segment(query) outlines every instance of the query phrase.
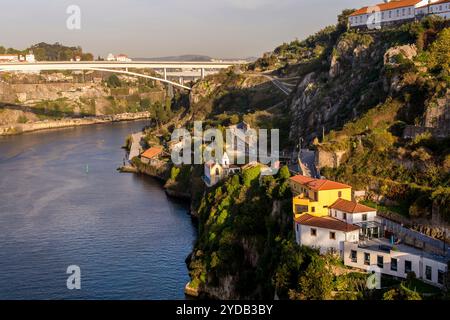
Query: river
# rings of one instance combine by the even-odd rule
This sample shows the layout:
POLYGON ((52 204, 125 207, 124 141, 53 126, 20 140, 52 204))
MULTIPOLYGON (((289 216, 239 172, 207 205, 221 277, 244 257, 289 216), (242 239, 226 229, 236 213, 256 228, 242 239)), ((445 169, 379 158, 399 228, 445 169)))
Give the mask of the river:
POLYGON ((40 132, 0 138, 0 299, 184 299, 183 288, 189 279, 185 259, 192 249, 197 234, 186 204, 172 200, 166 196, 159 182, 145 176, 118 173, 116 169, 122 164, 125 153, 121 148, 127 135, 141 129, 147 122, 137 121, 87 126, 40 132), (66 272, 69 265, 79 266, 81 270, 81 290, 68 290, 66 283, 69 276, 66 272))

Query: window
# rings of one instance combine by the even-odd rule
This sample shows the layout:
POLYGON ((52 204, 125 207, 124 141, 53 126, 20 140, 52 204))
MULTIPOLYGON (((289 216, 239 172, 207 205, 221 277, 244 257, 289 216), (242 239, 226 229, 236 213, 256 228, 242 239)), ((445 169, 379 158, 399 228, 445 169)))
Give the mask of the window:
POLYGON ((336 240, 336 233, 334 232, 330 232, 329 234, 329 238, 332 240, 336 240))
POLYGON ((438 283, 440 284, 444 284, 444 271, 440 270, 438 270, 438 283))
POLYGON ((400 11, 398 8, 396 12, 397 13, 397 17, 401 16, 400 15, 400 11))
POLYGON ((363 214, 362 217, 362 221, 367 221, 367 214, 363 214))
POLYGON ((431 281, 432 279, 432 270, 431 266, 426 266, 425 272, 425 276, 427 280, 431 281))
POLYGON ((299 226, 300 225, 296 224, 296 229, 298 233, 299 231, 299 226))
POLYGON ((405 260, 405 273, 407 274, 411 272, 412 270, 412 262, 408 260, 405 260))
POLYGON ((384 260, 383 256, 377 256, 377 265, 379 268, 383 268, 384 264, 384 260))
POLYGON ((390 10, 388 16, 389 14, 389 17, 390 19, 392 15, 391 12, 390 10))
POLYGON ((338 191, 338 198, 341 198, 342 196, 342 191, 338 191))
POLYGON ((366 265, 370 265, 370 254, 368 253, 364 253, 364 264, 366 265))
POLYGON ((315 213, 313 212, 315 212, 315 207, 311 207, 311 212, 315 213))
POLYGON ((408 8, 408 15, 411 15, 411 8, 408 8))
POLYGON ((382 19, 384 19, 385 15, 385 13, 383 11, 381 15, 382 19))
POLYGON ((343 216, 343 220, 347 220, 347 215, 344 211, 343 216))
POLYGON ((303 212, 308 212, 308 206, 299 205, 295 205, 295 212, 298 214, 305 213, 303 212))
POLYGON ((311 236, 315 237, 316 235, 317 237, 317 230, 313 228, 311 228, 311 236))
POLYGON ((405 16, 405 8, 403 8, 402 11, 402 15, 405 16))
POLYGON ((314 201, 318 201, 318 193, 316 192, 314 192, 314 201))
POLYGON ((351 255, 350 257, 352 262, 356 263, 357 261, 357 251, 353 250, 351 250, 351 255))
POLYGON ((397 261, 398 263, 397 259, 393 258, 391 258, 391 270, 393 271, 397 271, 397 261))

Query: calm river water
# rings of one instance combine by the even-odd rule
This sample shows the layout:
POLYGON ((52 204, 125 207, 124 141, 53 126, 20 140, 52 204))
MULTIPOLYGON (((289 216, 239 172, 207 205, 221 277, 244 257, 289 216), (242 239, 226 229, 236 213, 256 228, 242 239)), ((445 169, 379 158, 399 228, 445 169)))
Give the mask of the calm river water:
POLYGON ((166 196, 160 184, 149 177, 118 173, 115 169, 123 163, 124 153, 121 147, 127 134, 140 130, 146 122, 134 122, 98 125, 41 132, 10 137, 0 138, 0 299, 184 299, 183 287, 189 279, 184 259, 191 252, 196 233, 185 204, 173 201, 166 196), (81 290, 68 290, 66 284, 67 277, 66 270, 71 264, 81 267, 81 290))

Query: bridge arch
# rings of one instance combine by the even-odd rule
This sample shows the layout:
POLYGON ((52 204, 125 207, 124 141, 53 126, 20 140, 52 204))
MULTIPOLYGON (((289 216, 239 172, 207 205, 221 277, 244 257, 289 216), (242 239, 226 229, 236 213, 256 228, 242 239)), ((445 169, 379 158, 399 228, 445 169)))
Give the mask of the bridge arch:
MULTIPOLYGON (((165 79, 146 75, 122 70, 112 69, 99 68, 89 67, 79 67, 81 68, 73 69, 69 69, 72 70, 79 70, 98 71, 123 74, 149 79, 172 85, 181 88, 188 90, 192 90, 191 88, 175 82, 165 79)), ((5 71, 3 72, 14 71, 12 70, 2 70, 0 65, 0 72, 5 71)), ((60 69, 55 69, 58 70, 62 70, 60 69)))

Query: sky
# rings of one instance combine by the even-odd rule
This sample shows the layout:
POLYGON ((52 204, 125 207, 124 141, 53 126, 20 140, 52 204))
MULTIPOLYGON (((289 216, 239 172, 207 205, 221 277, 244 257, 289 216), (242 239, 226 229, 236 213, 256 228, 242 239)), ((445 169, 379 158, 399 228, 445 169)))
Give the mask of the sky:
POLYGON ((23 0, 2 2, 0 13, 0 46, 24 49, 35 43, 44 42, 50 43, 59 42, 66 45, 81 45, 84 51, 103 56, 109 53, 124 53, 132 57, 159 57, 186 54, 200 54, 218 58, 234 58, 257 57, 283 43, 298 39, 303 39, 328 25, 336 23, 337 16, 344 8, 356 8, 375 3, 369 0, 94 0, 23 0), (67 21, 71 15, 67 13, 67 8, 73 4, 80 8, 80 29, 67 29, 67 21))

